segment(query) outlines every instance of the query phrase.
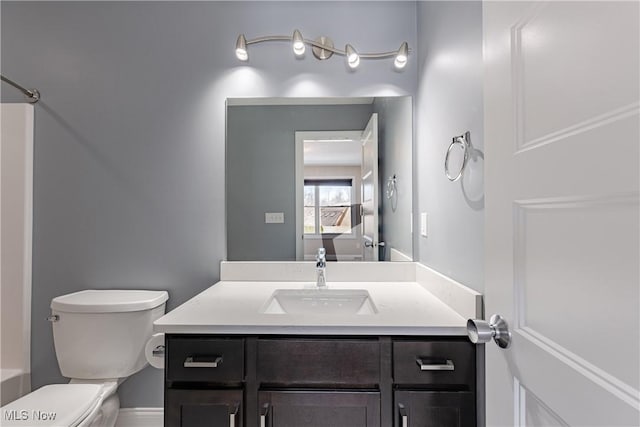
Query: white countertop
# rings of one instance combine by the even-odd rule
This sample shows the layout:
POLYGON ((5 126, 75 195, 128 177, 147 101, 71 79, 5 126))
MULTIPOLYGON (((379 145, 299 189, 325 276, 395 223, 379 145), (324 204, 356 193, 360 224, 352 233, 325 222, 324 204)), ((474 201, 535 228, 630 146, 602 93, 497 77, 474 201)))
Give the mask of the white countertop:
POLYGON ((311 335, 466 335, 466 319, 416 282, 328 282, 330 289, 366 289, 379 311, 375 314, 331 315, 311 314, 302 315, 261 313, 262 308, 276 289, 301 289, 311 287, 313 282, 275 281, 220 281, 154 322, 154 331, 179 334, 286 334, 311 335))

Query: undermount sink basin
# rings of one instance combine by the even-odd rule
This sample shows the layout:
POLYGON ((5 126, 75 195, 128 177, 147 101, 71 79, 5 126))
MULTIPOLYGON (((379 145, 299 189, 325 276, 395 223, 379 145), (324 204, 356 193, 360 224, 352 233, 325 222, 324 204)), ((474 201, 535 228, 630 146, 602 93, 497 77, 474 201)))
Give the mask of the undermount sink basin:
POLYGON ((306 314, 323 315, 367 315, 376 314, 377 310, 367 290, 334 289, 277 289, 269 298, 261 310, 263 314, 285 314, 302 315, 306 314))

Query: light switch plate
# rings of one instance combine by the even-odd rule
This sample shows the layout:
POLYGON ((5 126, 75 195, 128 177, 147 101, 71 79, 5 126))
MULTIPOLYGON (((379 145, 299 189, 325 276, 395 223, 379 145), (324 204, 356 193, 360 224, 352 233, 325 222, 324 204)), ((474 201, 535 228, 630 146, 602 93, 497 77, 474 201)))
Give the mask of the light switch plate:
POLYGON ((420 230, 421 236, 426 237, 427 237, 428 233, 428 215, 426 212, 422 212, 420 216, 420 230))
POLYGON ((284 223, 284 213, 282 212, 269 212, 265 213, 265 223, 269 224, 272 223, 284 223))

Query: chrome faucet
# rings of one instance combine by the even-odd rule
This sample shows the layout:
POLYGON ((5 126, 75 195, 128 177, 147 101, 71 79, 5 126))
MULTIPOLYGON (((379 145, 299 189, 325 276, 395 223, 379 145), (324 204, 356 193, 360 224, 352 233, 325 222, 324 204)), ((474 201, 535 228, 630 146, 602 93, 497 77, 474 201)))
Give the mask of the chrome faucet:
POLYGON ((316 262, 317 280, 316 284, 317 288, 326 288, 326 276, 325 272, 326 266, 326 251, 324 247, 318 248, 316 258, 316 262))

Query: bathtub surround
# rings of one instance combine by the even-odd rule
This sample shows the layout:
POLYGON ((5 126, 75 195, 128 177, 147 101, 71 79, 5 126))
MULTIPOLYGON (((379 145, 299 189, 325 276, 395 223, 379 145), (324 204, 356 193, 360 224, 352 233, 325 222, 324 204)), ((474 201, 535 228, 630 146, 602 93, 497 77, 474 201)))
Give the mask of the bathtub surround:
POLYGON ((30 391, 31 313, 32 271, 32 226, 33 180, 34 106, 25 103, 0 105, 1 139, 0 159, 1 163, 1 212, 0 216, 2 223, 1 243, 0 290, 0 406, 30 391))

